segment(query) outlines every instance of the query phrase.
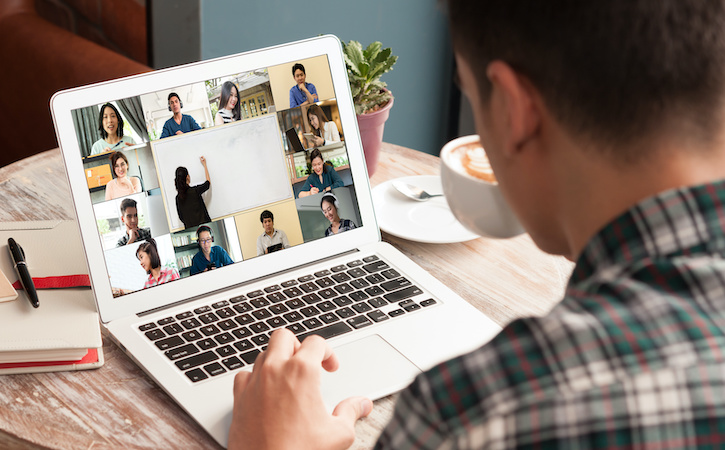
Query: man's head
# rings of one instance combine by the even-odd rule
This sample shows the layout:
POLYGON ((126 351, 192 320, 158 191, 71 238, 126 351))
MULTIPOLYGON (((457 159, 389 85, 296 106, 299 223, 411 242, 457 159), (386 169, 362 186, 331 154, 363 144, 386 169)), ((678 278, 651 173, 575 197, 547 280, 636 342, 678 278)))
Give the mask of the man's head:
POLYGON ((306 74, 305 69, 303 65, 299 63, 297 63, 293 65, 292 69, 292 73, 296 83, 298 84, 303 83, 305 83, 306 79, 306 74))
POLYGON ((271 211, 265 209, 260 216, 260 220, 263 226, 265 233, 269 235, 273 234, 274 228, 274 217, 271 211))
POLYGON ((137 203, 134 199, 126 198, 121 203, 120 209, 122 216, 122 220, 128 230, 135 229, 138 227, 138 222, 137 203))
POLYGON ((181 100, 178 94, 174 92, 171 92, 168 96, 168 100, 169 110, 173 113, 175 114, 179 112, 183 106, 181 102, 181 100))
POLYGON ((211 251, 212 245, 214 241, 211 228, 208 226, 201 226, 196 230, 197 237, 197 241, 203 253, 208 255, 211 251))

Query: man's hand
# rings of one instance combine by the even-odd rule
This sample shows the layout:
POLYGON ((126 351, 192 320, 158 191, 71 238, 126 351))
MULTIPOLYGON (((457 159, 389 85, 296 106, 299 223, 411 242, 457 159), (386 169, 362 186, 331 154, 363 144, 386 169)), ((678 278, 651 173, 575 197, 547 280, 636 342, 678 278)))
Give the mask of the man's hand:
POLYGON ((300 83, 298 83, 298 88, 304 93, 309 94, 309 92, 307 88, 306 87, 306 83, 304 82, 300 83))
POLYGON ((128 245, 136 241, 139 237, 139 233, 137 228, 133 228, 135 229, 128 229, 127 232, 129 238, 126 245, 128 245))
POLYGON ((180 130, 179 130, 175 132, 176 135, 180 135, 185 134, 180 130))
POLYGON ((331 415, 327 412, 320 391, 321 367, 328 371, 337 371, 339 362, 326 341, 321 337, 314 335, 307 338, 301 344, 291 331, 283 328, 274 332, 270 339, 268 349, 258 357, 252 373, 244 371, 238 373, 235 379, 233 416, 229 439, 229 449, 280 449, 284 448, 307 449, 347 449, 354 441, 354 425, 357 420, 368 415, 372 409, 372 401, 362 397, 349 398, 339 403, 331 415))

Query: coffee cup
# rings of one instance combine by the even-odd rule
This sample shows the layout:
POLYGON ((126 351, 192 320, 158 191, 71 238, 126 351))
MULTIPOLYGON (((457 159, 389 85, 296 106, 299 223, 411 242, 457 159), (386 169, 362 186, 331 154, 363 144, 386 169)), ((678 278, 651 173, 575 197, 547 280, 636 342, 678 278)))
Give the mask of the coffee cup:
POLYGON ((472 135, 457 138, 447 143, 440 152, 441 166, 441 180, 444 193, 450 209, 459 222, 471 231, 482 236, 497 238, 509 238, 525 232, 504 198, 486 157, 478 136, 472 135))

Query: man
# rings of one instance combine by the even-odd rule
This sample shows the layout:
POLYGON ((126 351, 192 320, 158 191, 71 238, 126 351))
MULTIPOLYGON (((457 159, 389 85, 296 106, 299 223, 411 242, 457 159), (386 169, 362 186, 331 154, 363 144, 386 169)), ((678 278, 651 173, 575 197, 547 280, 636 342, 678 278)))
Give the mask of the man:
POLYGON ((295 63, 292 68, 292 73, 296 84, 290 89, 290 97, 289 101, 291 109, 298 106, 309 105, 318 101, 318 96, 315 86, 311 83, 306 83, 306 74, 304 66, 299 63, 295 63))
POLYGON ((260 220, 262 223, 264 231, 257 239, 257 256, 269 253, 269 252, 288 248, 290 247, 288 239, 285 232, 274 228, 274 217, 271 211, 265 209, 260 216, 260 220))
MULTIPOLYGON (((472 103, 476 125, 503 193, 537 245, 548 252, 565 255, 577 262, 563 300, 546 317, 522 319, 509 324, 492 342, 471 353, 442 364, 421 375, 400 395, 394 415, 378 441, 378 448, 667 448, 722 447, 725 424, 725 303, 725 44, 725 3, 721 0, 611 0, 604 2, 513 0, 448 0, 450 23, 461 88, 472 103)), ((326 415, 319 393, 319 366, 332 371, 338 363, 324 340, 310 337, 300 345, 288 331, 276 331, 251 373, 239 372, 235 381, 235 407, 229 447, 243 442, 253 448, 284 447, 300 441, 316 448, 343 448, 353 442, 355 420, 368 414, 372 405, 365 399, 347 399, 326 415)))
POLYGON ((212 246, 214 239, 211 228, 207 226, 201 226, 196 231, 198 244, 200 249, 192 259, 192 264, 190 270, 191 275, 193 275, 234 263, 233 261, 225 250, 219 246, 212 246))
POLYGON ((183 134, 191 131, 200 130, 201 128, 192 116, 180 113, 183 105, 179 96, 174 91, 168 95, 169 110, 173 113, 173 116, 165 122, 160 138, 165 138, 170 136, 183 134))
POLYGON ((149 228, 139 228, 138 223, 137 202, 130 198, 126 198, 121 203, 120 209, 122 216, 122 221, 125 226, 125 234, 117 242, 117 247, 128 245, 138 241, 142 241, 151 239, 151 232, 149 228))

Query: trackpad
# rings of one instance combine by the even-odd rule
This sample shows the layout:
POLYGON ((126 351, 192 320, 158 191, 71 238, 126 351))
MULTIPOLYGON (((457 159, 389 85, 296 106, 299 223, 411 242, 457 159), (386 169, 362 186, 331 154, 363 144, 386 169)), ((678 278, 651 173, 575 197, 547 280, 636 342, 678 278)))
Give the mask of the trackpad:
POLYGON ((330 373, 322 370, 321 387, 324 401, 330 412, 339 402, 351 396, 365 396, 374 400, 398 391, 409 385, 421 371, 405 357, 378 335, 373 335, 333 349, 339 360, 340 366, 336 372, 330 373))

